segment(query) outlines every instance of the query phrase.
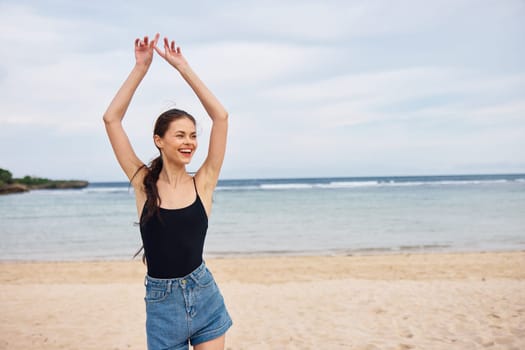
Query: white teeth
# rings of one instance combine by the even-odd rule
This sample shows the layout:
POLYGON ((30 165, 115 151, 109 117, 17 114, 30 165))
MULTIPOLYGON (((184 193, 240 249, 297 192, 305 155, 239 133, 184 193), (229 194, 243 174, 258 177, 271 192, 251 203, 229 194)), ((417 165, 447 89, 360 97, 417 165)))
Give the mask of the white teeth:
POLYGON ((180 152, 185 153, 191 153, 191 150, 189 149, 181 149, 180 152))

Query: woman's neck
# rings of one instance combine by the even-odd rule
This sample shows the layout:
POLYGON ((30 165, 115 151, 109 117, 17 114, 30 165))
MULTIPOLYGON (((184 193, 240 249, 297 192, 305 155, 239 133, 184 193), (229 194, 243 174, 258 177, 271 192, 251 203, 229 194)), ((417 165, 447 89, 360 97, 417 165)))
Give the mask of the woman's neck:
POLYGON ((187 177, 188 175, 184 164, 180 164, 176 165, 174 164, 170 164, 164 161, 162 169, 159 175, 159 179, 167 183, 172 186, 175 186, 187 177))

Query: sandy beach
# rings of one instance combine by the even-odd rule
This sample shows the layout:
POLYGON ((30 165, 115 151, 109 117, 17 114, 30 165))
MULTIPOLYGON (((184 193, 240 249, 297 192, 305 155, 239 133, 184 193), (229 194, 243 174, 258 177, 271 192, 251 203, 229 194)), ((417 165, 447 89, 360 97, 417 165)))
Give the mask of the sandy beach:
MULTIPOLYGON (((525 349, 525 252, 494 252, 490 253, 441 253, 353 256, 246 257, 208 259, 207 264, 214 274, 223 294, 235 324, 227 335, 226 349, 521 349, 525 349)), ((145 268, 140 261, 0 263, 1 302, 0 327, 0 349, 145 349, 143 282, 145 268)))

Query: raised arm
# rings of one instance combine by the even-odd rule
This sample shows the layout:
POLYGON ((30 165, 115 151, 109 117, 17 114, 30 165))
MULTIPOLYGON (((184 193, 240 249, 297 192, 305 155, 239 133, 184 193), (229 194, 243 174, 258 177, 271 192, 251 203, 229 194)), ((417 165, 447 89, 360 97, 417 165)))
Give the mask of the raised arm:
MULTIPOLYGON (((147 72, 152 61, 153 53, 154 48, 159 37, 158 33, 153 41, 149 41, 147 35, 143 40, 135 39, 135 56, 136 62, 134 67, 126 80, 116 94, 106 111, 103 118, 108 136, 117 159, 126 176, 131 180, 138 170, 143 164, 136 155, 127 136, 122 125, 122 121, 133 96, 137 88, 147 72)), ((137 182, 141 177, 137 177, 133 182, 134 187, 137 182)))
POLYGON ((212 120, 212 127, 210 137, 209 147, 207 156, 203 164, 199 169, 196 175, 203 186, 208 193, 213 192, 218 180, 219 174, 223 163, 226 147, 228 123, 228 113, 219 101, 200 79, 192 69, 182 54, 180 47, 176 46, 174 41, 169 42, 168 38, 164 38, 164 52, 157 47, 154 47, 158 54, 162 57, 176 69, 193 90, 212 120))

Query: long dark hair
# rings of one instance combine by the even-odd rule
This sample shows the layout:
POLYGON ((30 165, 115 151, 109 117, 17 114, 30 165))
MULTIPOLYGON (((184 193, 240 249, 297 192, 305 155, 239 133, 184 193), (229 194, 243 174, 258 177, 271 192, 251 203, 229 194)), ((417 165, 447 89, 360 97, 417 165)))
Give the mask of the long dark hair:
MULTIPOLYGON (((159 207, 161 203, 161 199, 158 192, 157 183, 161 171, 163 167, 162 152, 157 146, 160 154, 156 158, 152 160, 148 166, 144 165, 138 169, 134 176, 144 167, 147 171, 143 181, 144 190, 147 196, 143 212, 140 218, 139 225, 143 225, 155 215, 159 215, 159 207)), ((174 108, 166 111, 157 118, 154 128, 154 135, 158 135, 159 137, 163 137, 173 121, 186 118, 193 122, 196 126, 196 121, 194 117, 188 113, 182 110, 174 108)), ((138 252, 134 255, 134 259, 143 249, 143 245, 138 252)), ((145 261, 145 256, 143 253, 142 260, 145 261)))

